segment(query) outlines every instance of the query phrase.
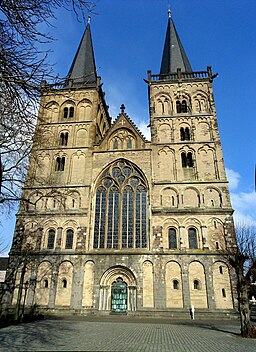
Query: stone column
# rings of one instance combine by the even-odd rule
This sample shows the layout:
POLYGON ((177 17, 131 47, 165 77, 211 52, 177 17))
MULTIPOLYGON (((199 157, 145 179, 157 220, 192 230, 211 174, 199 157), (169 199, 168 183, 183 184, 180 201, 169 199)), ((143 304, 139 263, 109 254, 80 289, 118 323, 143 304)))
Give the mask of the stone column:
POLYGON ((202 228, 201 229, 202 239, 203 249, 209 249, 208 238, 207 233, 207 229, 205 225, 204 225, 200 227, 202 228))
POLYGON ((57 288, 58 273, 57 266, 55 263, 53 266, 51 279, 51 283, 49 295, 49 305, 48 305, 51 309, 55 308, 55 300, 57 288))
POLYGON ((63 228, 62 227, 58 227, 57 230, 56 246, 56 249, 59 250, 61 249, 62 236, 62 232, 63 228))
POLYGON ((185 233, 185 228, 184 226, 180 226, 179 229, 180 245, 180 249, 186 249, 187 245, 187 243, 185 233))
POLYGON ((209 263, 205 263, 205 270, 206 288, 208 304, 208 308, 211 310, 215 310, 216 308, 215 297, 214 295, 213 280, 211 266, 209 263))
POLYGON ((74 262, 74 267, 72 285, 71 305, 70 306, 71 309, 79 310, 82 309, 83 288, 84 272, 84 266, 82 262, 81 264, 81 258, 79 258, 78 262, 74 262))
POLYGON ((190 306, 190 286, 189 279, 188 264, 184 264, 182 270, 182 283, 183 295, 184 309, 185 309, 189 310, 190 306))
POLYGON ((38 251, 41 249, 42 245, 42 244, 43 228, 41 227, 37 229, 37 233, 36 246, 35 250, 38 251))

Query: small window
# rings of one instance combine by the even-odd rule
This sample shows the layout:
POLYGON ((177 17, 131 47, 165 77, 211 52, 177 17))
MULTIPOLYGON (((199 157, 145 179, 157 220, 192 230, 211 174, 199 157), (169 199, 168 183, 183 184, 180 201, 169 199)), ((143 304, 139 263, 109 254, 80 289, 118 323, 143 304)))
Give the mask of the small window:
POLYGON ((186 100, 182 100, 181 107, 181 112, 183 113, 187 113, 187 104, 186 100))
POLYGON ((187 127, 186 127, 184 132, 185 136, 185 140, 190 140, 190 129, 187 127))
POLYGON ((65 107, 63 111, 63 116, 64 118, 68 118, 68 107, 65 107))
POLYGON ((190 152, 188 152, 187 157, 187 167, 193 167, 193 162, 192 153, 190 152))
POLYGON ((185 131, 183 127, 181 127, 180 130, 180 140, 183 141, 185 140, 185 131))
POLYGON ((53 230, 49 230, 48 237, 47 247, 48 249, 52 249, 54 248, 55 236, 55 231, 53 230))
POLYGON ((215 246, 216 250, 219 250, 219 243, 217 242, 216 241, 215 246))
POLYGON ((177 113, 181 113, 182 111, 181 103, 178 99, 178 101, 176 101, 176 109, 177 113))
POLYGON ((74 107, 70 107, 69 110, 69 118, 73 118, 74 116, 74 107))
POLYGON ((73 237, 74 233, 73 230, 69 229, 68 231, 67 229, 66 237, 66 241, 65 248, 68 249, 72 249, 73 245, 73 239, 74 235, 73 237))
POLYGON ((63 288, 67 288, 67 281, 68 280, 64 279, 62 281, 62 286, 63 288))
POLYGON ((75 199, 72 199, 72 206, 74 209, 75 205, 75 199))
POLYGON ((132 147, 132 140, 129 138, 127 141, 127 149, 131 149, 132 147))
POLYGON ((179 281, 177 280, 173 280, 173 289, 178 290, 179 288, 179 281))
POLYGON ((187 160, 186 153, 184 152, 181 153, 182 166, 184 169, 187 165, 187 160))
POLYGON ((56 161, 55 171, 64 171, 65 163, 65 157, 58 157, 57 156, 56 161))
POLYGON ((115 139, 113 145, 113 149, 116 150, 118 149, 118 141, 119 140, 115 139))
POLYGON ((226 292, 224 288, 222 288, 222 294, 223 298, 226 298, 226 292))
POLYGON ((63 146, 67 146, 68 140, 68 132, 62 132, 60 135, 60 145, 63 146))
POLYGON ((48 281, 46 278, 43 283, 43 287, 46 288, 48 288, 48 281))
POLYGON ((193 284, 194 290, 199 290, 200 288, 200 284, 199 280, 194 280, 193 284))
POLYGON ((223 274, 223 267, 221 266, 219 266, 219 273, 222 274, 223 274))
POLYGON ((189 243, 189 248, 192 249, 197 249, 198 247, 197 238, 197 234, 195 229, 194 228, 190 228, 188 231, 189 243))
POLYGON ((176 230, 174 228, 170 228, 168 231, 169 243, 169 249, 177 249, 177 239, 176 230))

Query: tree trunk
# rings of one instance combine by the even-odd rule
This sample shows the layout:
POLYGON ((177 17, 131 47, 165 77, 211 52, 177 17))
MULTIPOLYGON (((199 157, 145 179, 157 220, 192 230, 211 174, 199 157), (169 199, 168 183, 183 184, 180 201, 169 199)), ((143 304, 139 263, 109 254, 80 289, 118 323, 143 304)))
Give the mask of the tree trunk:
POLYGON ((250 317, 249 297, 248 296, 248 284, 244 282, 244 280, 243 275, 240 274, 238 278, 238 296, 239 308, 241 327, 241 336, 247 338, 255 337, 255 328, 251 322, 250 317))

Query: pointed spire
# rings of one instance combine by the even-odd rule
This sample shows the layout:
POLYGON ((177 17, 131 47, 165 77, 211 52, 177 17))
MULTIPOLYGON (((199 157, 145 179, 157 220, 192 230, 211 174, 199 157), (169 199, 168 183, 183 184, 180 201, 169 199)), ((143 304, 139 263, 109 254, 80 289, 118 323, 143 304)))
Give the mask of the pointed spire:
POLYGON ((165 42, 161 65, 160 74, 165 74, 176 73, 178 68, 180 68, 182 72, 192 72, 192 69, 186 54, 179 37, 174 24, 171 17, 171 11, 169 8, 168 13, 168 23, 165 42))
POLYGON ((90 26, 90 17, 89 15, 87 26, 84 33, 75 56, 72 64, 69 71, 66 86, 69 86, 68 81, 71 80, 73 86, 95 86, 96 84, 97 78, 95 61, 90 26))

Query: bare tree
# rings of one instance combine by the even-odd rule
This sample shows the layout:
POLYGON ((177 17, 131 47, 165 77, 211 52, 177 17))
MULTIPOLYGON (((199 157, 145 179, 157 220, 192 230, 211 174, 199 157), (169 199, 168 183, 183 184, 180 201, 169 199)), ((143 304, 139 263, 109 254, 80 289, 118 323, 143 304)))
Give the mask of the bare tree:
POLYGON ((229 263, 233 267, 236 274, 237 292, 238 303, 241 325, 241 337, 256 337, 256 327, 252 323, 250 317, 250 312, 249 297, 251 290, 251 285, 256 275, 256 227, 252 225, 239 224, 236 225, 234 230, 236 234, 237 243, 229 248, 226 255, 229 263))
POLYGON ((55 13, 58 8, 63 7, 74 12, 78 19, 84 20, 88 13, 92 11, 95 5, 92 1, 80 0, 2 0, 0 4, 0 116, 0 193, 1 212, 12 205, 14 201, 21 200, 21 188, 25 178, 28 161, 32 146, 35 127, 35 123, 40 102, 41 86, 42 79, 52 83, 61 81, 54 77, 51 66, 47 60, 47 44, 54 39, 47 33, 40 30, 40 25, 44 23, 50 26, 51 19, 55 18, 55 13))

